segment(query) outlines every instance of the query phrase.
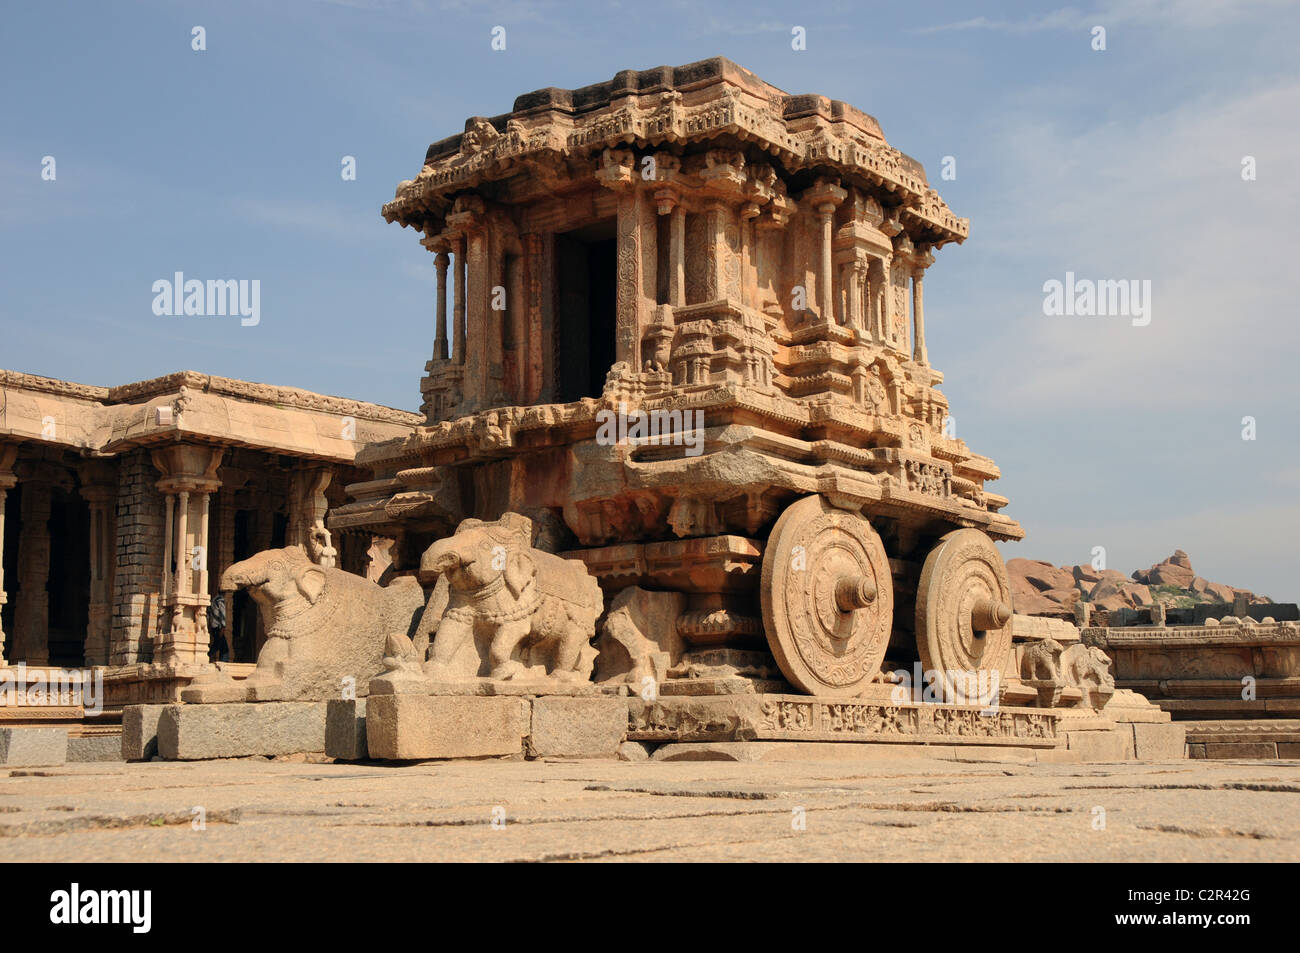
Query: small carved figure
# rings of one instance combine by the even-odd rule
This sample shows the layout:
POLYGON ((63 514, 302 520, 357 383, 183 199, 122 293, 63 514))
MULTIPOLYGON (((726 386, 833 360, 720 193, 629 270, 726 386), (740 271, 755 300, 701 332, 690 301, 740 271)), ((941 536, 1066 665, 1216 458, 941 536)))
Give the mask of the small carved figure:
POLYGON ((467 155, 475 155, 494 144, 500 135, 488 120, 478 117, 474 117, 467 122, 465 131, 462 137, 462 151, 467 155))
POLYGON ((1035 681, 1056 681, 1060 678, 1057 660, 1063 650, 1060 643, 1052 639, 1043 639, 1033 642, 1024 649, 1021 661, 1021 674, 1023 679, 1035 681))
POLYGON ((890 410, 887 391, 881 380, 879 365, 872 365, 866 384, 866 401, 868 409, 873 413, 879 415, 889 414, 890 410))
POLYGON ((332 539, 329 531, 319 519, 309 532, 307 550, 310 560, 324 568, 335 568, 337 560, 337 550, 332 545, 332 539))
POLYGON ((1115 682, 1110 670, 1111 660, 1101 648, 1080 643, 1072 645, 1061 653, 1060 662, 1062 676, 1067 685, 1079 688, 1082 693, 1081 705, 1095 709, 1102 709, 1115 690, 1115 682))

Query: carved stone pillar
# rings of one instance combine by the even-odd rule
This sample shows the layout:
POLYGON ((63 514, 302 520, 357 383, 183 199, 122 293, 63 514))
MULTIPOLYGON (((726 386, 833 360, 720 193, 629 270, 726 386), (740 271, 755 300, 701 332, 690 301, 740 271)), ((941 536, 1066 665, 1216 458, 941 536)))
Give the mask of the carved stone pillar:
POLYGON ((637 170, 636 156, 631 149, 605 149, 596 172, 596 181, 616 193, 616 296, 615 363, 624 362, 634 371, 640 369, 639 351, 642 328, 649 319, 649 310, 645 303, 647 251, 654 247, 648 243, 648 233, 655 230, 654 211, 650 208, 642 186, 645 181, 637 170))
POLYGON ((510 325, 513 316, 522 303, 507 274, 506 236, 505 231, 506 217, 492 214, 490 225, 484 229, 486 254, 486 299, 484 304, 481 334, 474 338, 483 345, 485 355, 483 393, 487 406, 499 406, 510 403, 507 386, 504 347, 511 334, 510 325))
POLYGON ((708 264, 705 274, 705 286, 704 299, 708 301, 716 300, 727 296, 727 278, 728 258, 730 251, 727 241, 726 230, 730 209, 722 202, 713 202, 708 205, 706 212, 706 227, 708 264))
POLYGON ((923 291, 923 277, 925 269, 934 262, 934 254, 927 249, 921 249, 914 261, 914 266, 912 270, 912 285, 914 328, 914 351, 913 358, 918 364, 929 365, 924 336, 923 291))
MULTIPOLYGON (((7 597, 4 585, 4 559, 5 507, 7 491, 16 485, 16 477, 12 470, 18 447, 10 445, 0 445, 0 611, 7 604, 7 597)), ((0 668, 6 664, 5 651, 5 633, 0 625, 0 668)))
POLYGON ((818 206, 818 210, 821 232, 821 248, 819 282, 820 300, 822 315, 826 321, 831 322, 835 320, 832 284, 832 233, 834 205, 826 203, 818 206))
MULTIPOLYGON (((638 287, 639 291, 636 334, 638 358, 639 354, 639 343, 657 305, 658 239, 657 216, 652 192, 646 183, 638 187, 637 212, 641 254, 638 287)), ((633 370, 641 370, 638 364, 633 370)))
POLYGON ((166 496, 167 524, 171 532, 166 549, 164 570, 172 572, 163 605, 170 619, 154 654, 154 662, 174 667, 205 668, 208 664, 207 609, 209 605, 209 495, 220 489, 221 482, 217 475, 224 449, 183 444, 174 444, 152 453, 153 462, 163 477, 155 485, 166 496))
POLYGON ((865 285, 867 280, 868 269, 866 261, 858 259, 849 264, 847 270, 848 283, 847 288, 848 309, 847 318, 847 324, 856 330, 863 330, 863 306, 866 295, 865 285))
POLYGON ((457 364, 463 365, 465 361, 466 332, 466 239, 462 234, 455 241, 455 261, 453 301, 453 355, 457 364))
POLYGON ((675 307, 683 307, 686 303, 685 261, 685 231, 686 213, 680 201, 674 203, 669 214, 668 297, 668 303, 675 307))
POLYGON ((172 548, 175 558, 172 585, 173 598, 171 618, 171 627, 176 630, 184 619, 186 603, 182 598, 192 595, 191 576, 189 571, 191 559, 202 556, 202 552, 195 552, 189 542, 189 526, 190 494, 187 489, 180 489, 176 495, 175 505, 176 515, 173 522, 175 533, 172 548))
POLYGON ((497 316, 504 320, 503 331, 506 347, 503 382, 507 402, 513 404, 528 403, 526 396, 530 386, 529 353, 529 304, 531 297, 529 293, 526 242, 521 237, 520 244, 523 254, 505 256, 502 281, 507 293, 507 311, 497 316))
POLYGON ((14 645, 11 659, 33 665, 47 665, 49 660, 48 633, 48 581, 51 547, 48 523, 51 512, 51 489, 49 483, 39 479, 29 480, 24 478, 21 496, 21 531, 18 559, 18 599, 14 619, 14 645))
POLYGON ((644 262, 643 205, 643 191, 633 183, 619 189, 617 211, 617 236, 615 362, 626 362, 635 372, 640 366, 638 351, 640 335, 644 262))
POLYGON ((448 266, 450 262, 446 243, 440 243, 435 256, 435 264, 437 276, 437 284, 435 314, 436 327, 433 360, 444 361, 448 359, 446 292, 448 266))
POLYGON ((824 322, 836 323, 832 274, 834 213, 837 207, 849 195, 834 179, 822 178, 817 181, 808 194, 813 209, 817 215, 820 228, 820 248, 818 278, 818 297, 824 322))
POLYGON ((523 366, 523 392, 520 396, 520 403, 532 403, 539 400, 543 386, 543 329, 544 259, 543 240, 541 235, 534 232, 523 236, 524 259, 523 268, 527 296, 525 316, 522 320, 522 340, 518 342, 523 366))
POLYGON ((870 309, 873 317, 873 334, 876 341, 882 345, 891 343, 892 325, 891 291, 889 280, 889 266, 888 259, 880 258, 873 258, 870 264, 871 268, 869 279, 871 291, 870 309))
POLYGON ((81 482, 80 496, 88 503, 90 519, 90 573, 88 625, 84 646, 84 665, 91 666, 109 664, 110 640, 113 605, 113 587, 116 564, 116 542, 115 515, 117 496, 117 481, 116 464, 106 460, 92 460, 81 464, 78 469, 81 482))
POLYGON ((463 381, 467 412, 484 407, 488 383, 489 360, 487 338, 491 324, 489 307, 491 291, 488 254, 488 234, 483 228, 475 228, 467 237, 467 294, 465 375, 463 381))
POLYGON ((466 413, 481 409, 486 396, 488 361, 486 335, 488 328, 488 310, 490 302, 489 244, 485 221, 486 207, 480 196, 464 195, 457 199, 446 221, 449 230, 458 235, 456 251, 459 261, 456 272, 454 331, 459 336, 454 343, 457 363, 465 366, 460 383, 461 388, 460 411, 466 413))
POLYGON ((540 253, 533 266, 534 279, 541 281, 537 332, 537 352, 540 369, 540 403, 552 402, 556 399, 558 380, 565 374, 558 351, 557 339, 556 264, 556 243, 554 233, 548 231, 540 236, 540 253))
POLYGON ((758 283, 757 274, 755 221, 761 213, 761 208, 757 203, 747 202, 740 207, 740 265, 741 303, 756 308, 758 283))
POLYGON ((329 466, 323 464, 306 466, 290 475, 290 497, 288 503, 288 525, 286 531, 286 546, 294 545, 309 547, 312 530, 318 526, 323 526, 328 507, 325 491, 331 482, 333 471, 329 466))

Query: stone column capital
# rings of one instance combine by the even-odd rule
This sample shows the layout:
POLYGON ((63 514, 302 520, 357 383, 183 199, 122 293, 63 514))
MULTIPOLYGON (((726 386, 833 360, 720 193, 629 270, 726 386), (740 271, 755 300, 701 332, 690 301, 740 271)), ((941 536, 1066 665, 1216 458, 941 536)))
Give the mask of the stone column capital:
POLYGON ((926 246, 918 246, 911 257, 912 277, 919 278, 923 277, 924 271, 930 267, 936 260, 932 251, 926 246))
POLYGON ((655 189, 653 196, 656 206, 657 215, 664 216, 670 214, 682 206, 682 195, 677 187, 660 183, 655 189))
POLYGON ((450 238, 455 233, 460 233, 461 237, 472 231, 478 231, 485 227, 486 205, 482 197, 468 193, 457 198, 450 213, 446 217, 447 230, 442 234, 450 238))
POLYGON ((153 451, 151 455, 154 464, 163 477, 155 484, 163 493, 195 492, 210 493, 219 489, 222 483, 217 473, 226 448, 181 443, 177 443, 153 451))
POLYGON ((847 199, 849 192, 840 186, 838 180, 830 177, 823 177, 818 179, 812 187, 805 192, 805 196, 819 213, 824 216, 832 214, 839 205, 847 199))
POLYGON ((633 149, 620 147, 603 149, 595 175, 596 179, 601 185, 616 191, 636 191, 641 181, 636 166, 636 157, 633 149))

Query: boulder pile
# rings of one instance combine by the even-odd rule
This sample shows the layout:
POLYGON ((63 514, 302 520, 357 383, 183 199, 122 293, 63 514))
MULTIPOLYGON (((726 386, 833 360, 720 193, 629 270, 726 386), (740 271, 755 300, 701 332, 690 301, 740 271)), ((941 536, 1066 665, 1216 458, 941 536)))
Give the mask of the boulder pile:
POLYGON ((1170 608, 1189 608, 1200 603, 1232 603, 1237 595, 1244 594, 1251 603, 1269 603, 1270 599, 1245 590, 1207 580, 1195 573, 1187 553, 1179 549, 1173 555, 1145 570, 1136 570, 1129 576, 1112 569, 1096 570, 1089 565, 1057 566, 1046 562, 1021 558, 1010 559, 1006 564, 1010 576, 1015 612, 1022 614, 1071 618, 1079 600, 1091 603, 1094 609, 1109 610, 1149 606, 1159 602, 1170 608))

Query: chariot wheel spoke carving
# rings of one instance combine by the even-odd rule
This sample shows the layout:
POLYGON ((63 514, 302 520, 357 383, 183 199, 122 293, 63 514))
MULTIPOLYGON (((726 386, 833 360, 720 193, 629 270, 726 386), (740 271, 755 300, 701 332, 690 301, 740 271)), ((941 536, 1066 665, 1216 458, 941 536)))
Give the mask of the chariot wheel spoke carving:
POLYGON ((834 508, 822 498, 814 495, 793 503, 780 517, 770 535, 763 556, 761 588, 762 613, 769 645, 783 674, 798 689, 816 696, 851 697, 858 694, 879 672, 888 644, 893 617, 894 592, 888 559, 881 539, 863 515, 834 508))
POLYGON ((926 678, 932 671, 945 701, 985 705, 993 701, 993 688, 1002 684, 1010 658, 1012 602, 1010 584, 1003 560, 988 535, 971 528, 952 531, 941 538, 925 559, 916 598, 916 643, 926 678))

